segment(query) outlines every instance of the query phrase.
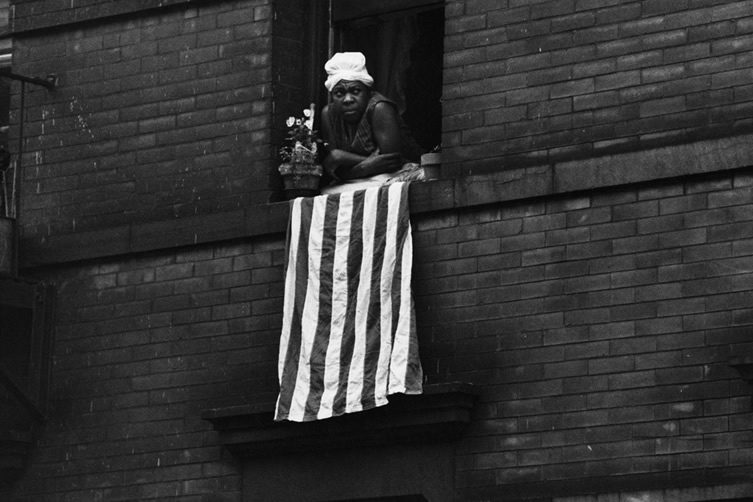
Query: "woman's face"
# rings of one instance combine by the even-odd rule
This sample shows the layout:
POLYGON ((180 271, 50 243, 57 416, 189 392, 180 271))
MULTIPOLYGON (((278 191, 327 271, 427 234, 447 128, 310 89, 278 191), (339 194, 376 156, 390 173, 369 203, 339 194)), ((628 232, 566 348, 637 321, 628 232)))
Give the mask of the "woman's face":
POLYGON ((370 92, 369 88, 359 81, 352 81, 342 80, 333 87, 331 92, 332 100, 332 104, 334 111, 340 114, 345 122, 352 123, 358 123, 367 107, 370 96, 370 92))

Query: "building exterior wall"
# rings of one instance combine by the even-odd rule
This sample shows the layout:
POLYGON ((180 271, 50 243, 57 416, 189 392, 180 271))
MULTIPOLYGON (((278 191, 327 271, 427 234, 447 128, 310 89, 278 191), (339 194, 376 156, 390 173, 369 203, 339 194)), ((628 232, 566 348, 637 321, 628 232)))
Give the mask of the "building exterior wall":
MULTIPOLYGON (((753 176, 748 170, 712 177, 529 202, 495 204, 469 211, 419 215, 415 222, 415 289, 422 358, 428 383, 466 381, 482 389, 472 425, 456 447, 455 465, 459 500, 480 500, 493 494, 520 491, 521 497, 537 495, 537 485, 563 496, 585 487, 654 488, 669 470, 678 474, 668 487, 711 485, 723 479, 746 478, 751 469, 750 389, 728 365, 729 356, 753 350, 749 334, 752 263, 753 176)), ((58 297, 51 415, 27 476, 15 488, 20 500, 144 500, 155 498, 239 500, 239 468, 200 413, 219 402, 268 401, 276 393, 276 350, 282 303, 283 240, 281 235, 232 245, 225 244, 62 268, 53 275, 58 297)))
POLYGON ((669 1, 665 0, 621 1, 570 0, 493 2, 475 0, 447 2, 443 107, 444 125, 443 151, 450 153, 452 170, 458 174, 499 169, 500 165, 523 163, 537 164, 565 158, 586 157, 750 130, 752 43, 751 3, 744 1, 721 2, 714 0, 669 1))
MULTIPOLYGON (((29 75, 58 74, 59 87, 52 92, 30 87, 26 97, 24 158, 25 176, 21 210, 23 237, 31 244, 82 232, 118 229, 131 222, 158 221, 230 210, 267 201, 271 192, 269 162, 271 151, 271 42, 272 10, 267 1, 241 2, 178 3, 176 7, 80 23, 58 29, 20 32, 16 40, 14 70, 29 75)), ((16 9, 26 12, 23 3, 16 9)))
MULTIPOLYGON (((559 0, 555 2, 448 0, 446 10, 443 179, 411 187, 415 261, 414 284, 421 355, 427 384, 461 381, 473 384, 479 395, 468 429, 451 445, 455 500, 619 500, 631 494, 643 500, 712 500, 753 497, 752 389, 729 364, 732 356, 753 355, 751 300, 753 293, 753 167, 746 117, 752 88, 753 2, 559 0)), ((259 0, 91 3, 74 10, 41 0, 15 2, 14 71, 32 74, 59 73, 60 89, 28 91, 22 211, 22 273, 55 284, 57 298, 50 411, 23 477, 3 497, 13 501, 148 500, 241 501, 253 494, 254 465, 231 455, 201 411, 214 406, 274 401, 281 310, 286 205, 274 201, 273 125, 304 93, 291 68, 274 61, 300 46, 300 26, 279 13, 303 12, 302 3, 259 0)))
POLYGON ((604 490, 606 475, 613 487, 653 486, 667 470, 696 476, 699 484, 715 483, 724 471, 746 477, 750 467, 750 389, 728 365, 730 355, 750 352, 749 276, 753 265, 747 246, 751 214, 750 171, 705 179, 649 185, 510 205, 501 204, 418 223, 416 291, 424 354, 431 379, 470 381, 484 388, 467 438, 459 442, 457 457, 458 485, 467 490, 461 499, 516 492, 543 497, 581 490, 604 490))
POLYGON ((201 495, 213 494, 216 500, 239 500, 240 480, 238 469, 230 454, 223 451, 209 423, 201 420, 201 411, 221 399, 253 399, 255 393, 275 391, 276 327, 280 324, 282 243, 278 240, 258 239, 252 242, 196 248, 177 253, 113 260, 60 270, 53 279, 58 288, 58 315, 52 383, 52 413, 28 476, 16 486, 20 500, 166 500, 202 500, 201 495))

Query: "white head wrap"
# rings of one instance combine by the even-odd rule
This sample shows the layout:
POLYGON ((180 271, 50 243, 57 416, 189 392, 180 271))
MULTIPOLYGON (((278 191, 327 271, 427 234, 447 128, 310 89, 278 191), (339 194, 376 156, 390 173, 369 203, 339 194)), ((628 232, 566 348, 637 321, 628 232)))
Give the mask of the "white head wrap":
POLYGON ((344 52, 340 53, 335 53, 330 60, 326 62, 324 67, 328 75, 324 85, 330 93, 335 86, 340 80, 359 81, 368 87, 372 86, 374 81, 367 71, 366 67, 365 56, 360 52, 344 52))

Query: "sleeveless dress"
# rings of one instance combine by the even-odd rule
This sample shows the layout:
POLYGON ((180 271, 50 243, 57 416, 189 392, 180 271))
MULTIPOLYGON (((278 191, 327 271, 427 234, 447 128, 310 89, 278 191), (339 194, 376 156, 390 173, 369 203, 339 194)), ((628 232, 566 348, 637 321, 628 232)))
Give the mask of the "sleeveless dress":
MULTIPOLYGON (((408 127, 398 114, 401 140, 401 154, 404 160, 402 168, 394 172, 378 174, 369 177, 346 180, 337 180, 332 184, 322 189, 322 194, 329 194, 362 189, 400 181, 415 181, 425 179, 423 170, 418 163, 422 152, 421 147, 417 144, 408 127)), ((378 146, 374 143, 374 134, 372 124, 372 118, 374 109, 378 103, 386 102, 396 106, 394 102, 377 92, 373 92, 366 109, 352 137, 348 136, 347 129, 341 117, 330 114, 329 119, 329 125, 334 137, 330 147, 343 150, 366 157, 379 154, 378 146)))

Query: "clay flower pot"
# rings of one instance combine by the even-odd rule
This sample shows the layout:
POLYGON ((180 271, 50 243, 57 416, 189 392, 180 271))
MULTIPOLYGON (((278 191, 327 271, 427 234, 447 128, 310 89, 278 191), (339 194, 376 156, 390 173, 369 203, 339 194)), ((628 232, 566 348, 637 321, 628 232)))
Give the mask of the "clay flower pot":
POLYGON ((320 195, 320 180, 323 173, 322 167, 318 162, 320 141, 314 128, 315 104, 311 103, 309 107, 303 110, 303 117, 297 118, 291 115, 287 120, 288 134, 279 152, 282 163, 278 169, 283 181, 284 192, 287 199, 293 199, 299 197, 320 195))
POLYGON ((323 172, 322 165, 311 163, 290 162, 281 164, 278 169, 283 181, 283 186, 287 199, 293 199, 297 197, 302 197, 315 196, 320 194, 320 182, 323 172))

